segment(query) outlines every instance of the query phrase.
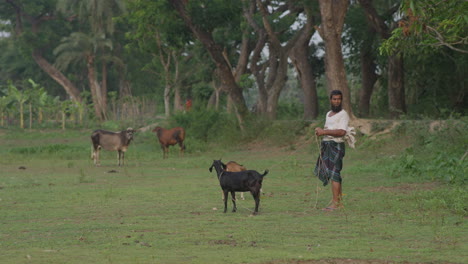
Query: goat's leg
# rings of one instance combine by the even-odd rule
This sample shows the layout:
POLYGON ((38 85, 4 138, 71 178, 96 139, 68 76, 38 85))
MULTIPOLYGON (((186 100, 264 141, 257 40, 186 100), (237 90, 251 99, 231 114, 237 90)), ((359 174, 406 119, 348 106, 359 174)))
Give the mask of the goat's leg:
POLYGON ((165 159, 165 148, 162 144, 161 147, 161 148, 163 152, 163 159, 165 159))
POLYGON ((100 152, 100 150, 98 149, 96 150, 95 159, 95 164, 96 166, 100 166, 99 156, 100 152))
POLYGON ((231 191, 231 195, 233 206, 233 208, 232 212, 236 212, 237 210, 236 203, 235 192, 233 191, 231 191))
POLYGON ((253 215, 254 213, 254 215, 258 214, 258 210, 260 201, 260 195, 259 190, 256 190, 251 192, 253 197, 255 201, 255 207, 253 215))
POLYGON ((93 148, 91 157, 93 160, 94 165, 96 165, 97 161, 96 163, 96 149, 95 151, 93 148))
POLYGON ((184 156, 185 145, 184 144, 181 140, 179 143, 180 149, 180 155, 183 156, 184 156))
POLYGON ((227 190, 223 190, 224 196, 224 213, 226 213, 227 209, 227 202, 228 196, 228 192, 227 190))
POLYGON ((118 165, 120 168, 121 165, 121 161, 120 163, 121 157, 121 152, 122 151, 118 150, 118 156, 117 154, 118 161, 118 165))
POLYGON ((245 200, 244 196, 244 192, 241 192, 240 195, 242 200, 245 200))
POLYGON ((125 164, 125 160, 124 155, 125 157, 125 153, 123 150, 121 156, 122 154, 121 158, 122 156, 122 166, 126 165, 125 164))
POLYGON ((168 158, 169 147, 167 146, 165 146, 163 152, 164 150, 164 154, 163 158, 166 159, 168 158))

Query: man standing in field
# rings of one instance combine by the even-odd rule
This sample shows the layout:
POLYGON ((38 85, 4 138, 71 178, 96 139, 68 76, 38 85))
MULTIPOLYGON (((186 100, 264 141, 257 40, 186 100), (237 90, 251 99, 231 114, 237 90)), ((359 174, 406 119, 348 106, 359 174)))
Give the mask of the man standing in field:
POLYGON ((322 182, 325 187, 331 180, 332 193, 333 197, 331 203, 325 208, 323 210, 328 211, 332 211, 342 207, 341 201, 342 199, 342 178, 340 174, 343 163, 343 158, 345 155, 345 136, 348 130, 349 116, 347 112, 342 107, 343 96, 341 91, 337 90, 333 90, 330 94, 331 111, 326 114, 326 121, 323 129, 319 127, 315 129, 315 134, 318 136, 323 136, 321 143, 320 155, 317 161, 314 173, 322 182))

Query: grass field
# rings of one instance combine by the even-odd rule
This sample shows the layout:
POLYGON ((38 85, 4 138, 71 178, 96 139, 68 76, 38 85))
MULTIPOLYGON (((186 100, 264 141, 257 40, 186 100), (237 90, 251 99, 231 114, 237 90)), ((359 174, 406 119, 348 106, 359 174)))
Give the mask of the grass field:
POLYGON ((206 151, 193 150, 188 139, 186 156, 178 157, 176 148, 171 149, 169 159, 163 160, 161 151, 151 133, 139 133, 126 154, 126 167, 117 167, 116 153, 101 152, 101 167, 94 167, 90 159, 91 145, 89 137, 91 130, 51 131, 22 131, 0 130, 0 263, 317 263, 385 263, 468 263, 468 234, 466 224, 466 189, 436 181, 402 175, 394 176, 391 172, 411 140, 360 139, 356 149, 347 149, 344 166, 344 210, 325 212, 319 209, 326 206, 331 197, 329 186, 322 187, 312 175, 313 166, 317 157, 317 144, 314 137, 307 137, 287 146, 265 142, 256 142, 225 149, 215 146, 206 151), (254 203, 249 193, 244 201, 238 198, 238 212, 231 213, 232 203, 228 203, 228 213, 224 214, 220 188, 215 174, 208 171, 213 159, 236 160, 250 169, 270 170, 264 181, 259 215, 251 216, 254 203), (449 205, 454 201, 462 204, 461 213, 449 205), (454 194, 447 198, 446 193, 454 194))

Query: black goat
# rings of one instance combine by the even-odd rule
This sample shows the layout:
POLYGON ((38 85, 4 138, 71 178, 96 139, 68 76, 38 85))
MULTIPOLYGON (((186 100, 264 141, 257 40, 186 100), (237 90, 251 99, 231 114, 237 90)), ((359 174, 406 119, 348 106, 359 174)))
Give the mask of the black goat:
POLYGON ((228 194, 230 191, 233 204, 233 208, 232 212, 236 212, 237 208, 236 205, 235 192, 244 192, 249 191, 252 195, 255 201, 255 209, 253 214, 255 215, 258 213, 258 209, 260 201, 260 190, 262 186, 263 177, 268 174, 268 170, 265 170, 264 174, 260 174, 260 173, 254 170, 248 170, 237 172, 226 172, 226 165, 219 160, 214 160, 212 165, 209 169, 210 173, 214 167, 217 173, 217 176, 224 194, 224 214, 227 210, 227 202, 228 194))

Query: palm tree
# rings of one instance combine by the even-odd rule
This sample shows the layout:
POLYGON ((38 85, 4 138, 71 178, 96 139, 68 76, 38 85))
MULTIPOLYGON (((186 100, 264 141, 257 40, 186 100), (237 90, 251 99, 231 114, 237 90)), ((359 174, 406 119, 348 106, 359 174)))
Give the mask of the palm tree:
POLYGON ((102 89, 97 79, 96 68, 96 58, 98 55, 99 51, 108 50, 112 50, 112 40, 104 38, 104 35, 97 35, 91 36, 87 34, 79 32, 74 32, 68 37, 63 38, 60 45, 54 50, 54 55, 57 56, 55 64, 59 68, 63 69, 68 67, 73 64, 79 64, 86 63, 87 75, 96 115, 101 121, 106 119, 106 109, 107 93, 102 89))
POLYGON ((90 29, 89 33, 74 32, 68 37, 64 38, 59 46, 54 50, 54 54, 58 55, 56 63, 58 67, 67 67, 73 62, 86 63, 88 79, 96 115, 101 121, 107 119, 107 63, 110 61, 117 62, 117 65, 122 65, 121 60, 110 54, 113 47, 111 38, 114 32, 114 24, 113 19, 117 14, 121 14, 125 12, 125 5, 123 0, 58 0, 57 9, 65 13, 70 12, 77 14, 79 20, 88 24, 90 29), (101 75, 102 76, 101 85, 97 80, 98 72, 96 66, 99 60, 102 66, 101 75))

